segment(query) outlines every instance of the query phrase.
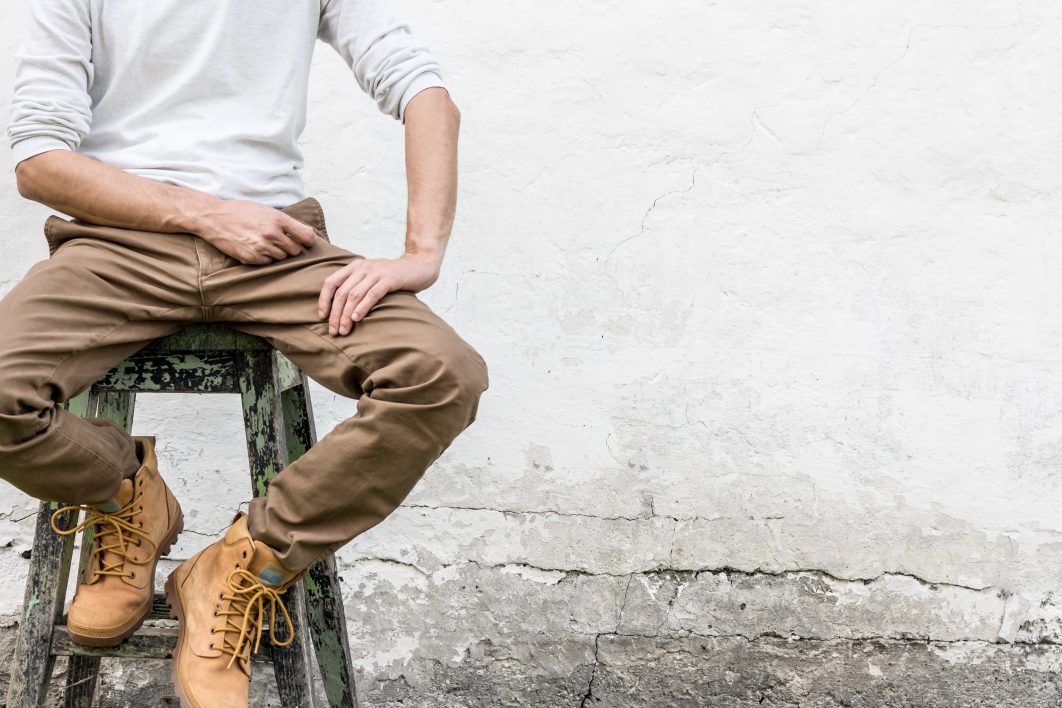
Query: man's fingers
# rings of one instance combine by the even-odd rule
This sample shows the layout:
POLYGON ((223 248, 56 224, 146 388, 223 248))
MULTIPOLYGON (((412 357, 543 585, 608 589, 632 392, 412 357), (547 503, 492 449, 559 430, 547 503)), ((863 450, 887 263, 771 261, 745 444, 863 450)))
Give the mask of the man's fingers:
POLYGON ((274 260, 282 260, 287 257, 288 254, 280 247, 270 242, 266 241, 261 244, 258 249, 259 254, 267 256, 274 260))
POLYGON ((303 247, 310 247, 316 242, 316 233, 312 227, 297 220, 285 214, 285 219, 283 225, 284 231, 303 247))
POLYGON ((337 290, 334 296, 329 317, 329 330, 330 334, 335 335, 340 332, 340 324, 342 319, 345 306, 349 299, 349 293, 365 276, 364 271, 356 271, 350 275, 347 279, 337 290))
POLYGON ((353 327, 355 309, 362 301, 370 290, 375 286, 378 281, 378 276, 373 276, 367 277, 360 281, 356 287, 351 290, 346 299, 339 325, 339 335, 347 335, 353 327))
POLYGON ((287 233, 281 233, 275 237, 273 242, 283 250, 288 256, 296 256, 302 253, 304 249, 300 243, 299 243, 287 233))
POLYGON ((330 314, 332 299, 339 285, 326 278, 319 295, 318 306, 318 318, 324 319, 330 314))
POLYGON ((366 293, 355 308, 352 317, 353 322, 360 321, 389 291, 383 281, 377 281, 366 293))
POLYGON ((319 318, 324 319, 329 315, 333 298, 336 292, 354 270, 354 264, 347 264, 325 279, 319 296, 318 305, 318 314, 319 318))

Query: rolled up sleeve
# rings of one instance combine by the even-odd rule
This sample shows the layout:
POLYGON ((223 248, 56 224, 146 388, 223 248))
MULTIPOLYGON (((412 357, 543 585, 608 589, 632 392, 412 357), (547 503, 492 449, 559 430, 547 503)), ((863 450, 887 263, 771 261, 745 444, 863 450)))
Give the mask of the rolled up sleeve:
POLYGON ((418 41, 407 25, 395 17, 390 0, 323 0, 318 37, 336 50, 352 70, 358 86, 375 101, 381 111, 405 123, 405 107, 416 94, 428 88, 437 87, 448 89, 438 62, 429 50, 418 41))
POLYGON ((29 0, 22 41, 16 53, 16 69, 7 134, 16 164, 32 156, 54 149, 76 150, 90 128, 92 112, 89 92, 93 79, 91 31, 89 0, 29 0))

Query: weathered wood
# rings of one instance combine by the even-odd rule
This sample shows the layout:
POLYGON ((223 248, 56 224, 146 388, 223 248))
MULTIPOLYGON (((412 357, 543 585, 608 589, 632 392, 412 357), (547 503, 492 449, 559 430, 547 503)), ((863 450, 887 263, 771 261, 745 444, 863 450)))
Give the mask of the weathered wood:
MULTIPOLYGON (((62 614, 74 544, 74 538, 55 534, 50 524, 52 513, 63 505, 57 502, 41 502, 36 519, 34 539, 15 651, 11 662, 11 674, 7 702, 8 708, 34 708, 43 703, 50 682, 54 661, 51 642, 53 625, 62 614)), ((66 409, 78 416, 90 415, 95 411, 96 397, 90 392, 85 392, 66 404, 66 409)), ((57 520, 61 527, 68 528, 78 522, 78 512, 66 512, 57 520)))
POLYGON ((169 392, 184 393, 238 393, 232 357, 231 353, 215 352, 189 354, 137 353, 101 377, 95 386, 96 390, 105 391, 169 392))
MULTIPOLYGON (((128 659, 171 659, 176 648, 178 629, 168 627, 143 627, 118 647, 106 648, 94 648, 79 644, 72 640, 65 625, 55 625, 51 635, 52 650, 55 656, 88 657, 94 658, 113 657, 128 659)), ((260 663, 268 663, 272 661, 272 647, 264 641, 258 653, 252 657, 252 661, 260 663)))
POLYGON ((302 373, 289 359, 278 352, 274 354, 278 373, 278 388, 282 393, 302 384, 303 377, 302 373))
POLYGON ((268 352, 243 352, 237 355, 237 375, 245 426, 246 440, 251 473, 252 492, 255 497, 266 495, 269 483, 286 465, 287 453, 281 404, 273 355, 268 352))
MULTIPOLYGON (((71 656, 68 664, 64 704, 66 708, 91 708, 100 668, 100 656, 71 656)), ((109 391, 99 393, 96 416, 111 421, 128 432, 132 430, 135 400, 135 394, 127 391, 109 391)), ((81 549, 77 575, 78 581, 82 578, 94 547, 94 540, 92 530, 88 528, 82 532, 81 549)))
POLYGON ((335 558, 332 554, 314 564, 304 578, 308 608, 308 619, 316 656, 329 704, 333 708, 357 708, 358 704, 342 596, 335 558))
MULTIPOLYGON (((249 460, 251 468, 252 488, 254 496, 265 496, 269 483, 287 464, 288 454, 276 360, 271 351, 244 352, 237 356, 237 374, 240 387, 249 460)), ((284 602, 291 618, 295 633, 294 642, 284 647, 274 647, 274 670, 282 703, 291 708, 313 708, 316 704, 313 688, 313 671, 311 642, 306 621, 305 595, 301 581, 286 591, 284 602)))
MULTIPOLYGON (((304 578, 307 606, 307 617, 317 659, 329 704, 333 708, 358 708, 342 595, 334 556, 330 555, 313 565, 304 578)), ((316 443, 316 434, 306 376, 300 373, 300 384, 282 393, 282 404, 290 465, 316 443)))

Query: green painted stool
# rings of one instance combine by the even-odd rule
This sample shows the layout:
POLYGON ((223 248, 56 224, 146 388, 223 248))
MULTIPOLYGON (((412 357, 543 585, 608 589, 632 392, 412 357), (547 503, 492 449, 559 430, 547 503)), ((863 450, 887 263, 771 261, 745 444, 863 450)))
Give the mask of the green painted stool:
MULTIPOLYGON (((152 343, 111 370, 88 390, 66 404, 77 415, 104 417, 130 430, 136 392, 237 393, 241 395, 254 496, 264 495, 272 477, 316 442, 306 376, 262 339, 220 327, 199 325, 152 343)), ((61 504, 45 501, 39 509, 17 645, 12 662, 7 708, 29 708, 43 705, 56 656, 69 656, 65 700, 67 708, 88 708, 92 703, 101 657, 168 659, 176 648, 176 629, 146 626, 116 648, 87 648, 71 641, 65 626, 64 603, 74 544, 73 538, 56 535, 50 525, 50 516, 61 504)), ((282 703, 291 708, 314 707, 314 652, 330 706, 356 708, 357 702, 341 594, 334 556, 330 556, 316 564, 285 596, 295 629, 296 640, 282 649, 264 642, 256 661, 272 661, 282 703)), ((168 619, 169 613, 163 595, 157 593, 150 619, 168 619)), ((59 524, 67 529, 77 523, 78 512, 67 512, 59 524)), ((91 538, 82 542, 81 570, 89 557, 91 538)))

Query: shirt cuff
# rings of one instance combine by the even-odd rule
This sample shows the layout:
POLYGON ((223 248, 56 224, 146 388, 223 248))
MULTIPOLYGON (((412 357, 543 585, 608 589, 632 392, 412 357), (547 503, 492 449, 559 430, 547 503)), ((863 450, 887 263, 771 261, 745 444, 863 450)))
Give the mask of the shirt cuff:
POLYGON ((41 153, 53 150, 60 149, 72 151, 72 147, 64 141, 56 137, 50 136, 34 136, 20 140, 12 145, 12 150, 14 157, 14 163, 16 166, 20 162, 41 153))
POLYGON ((425 72, 416 76, 406 89, 401 99, 399 109, 399 117, 402 123, 405 124, 405 114, 406 106, 416 94, 428 88, 439 87, 449 90, 441 76, 435 72, 425 72))

